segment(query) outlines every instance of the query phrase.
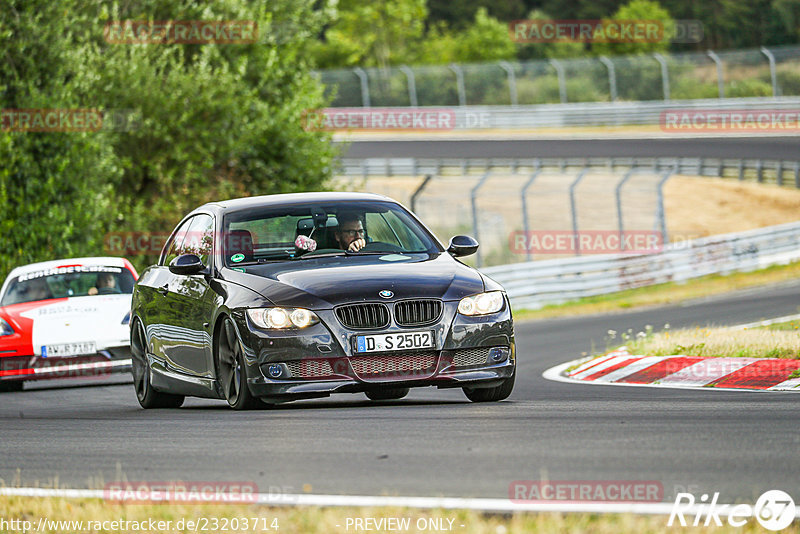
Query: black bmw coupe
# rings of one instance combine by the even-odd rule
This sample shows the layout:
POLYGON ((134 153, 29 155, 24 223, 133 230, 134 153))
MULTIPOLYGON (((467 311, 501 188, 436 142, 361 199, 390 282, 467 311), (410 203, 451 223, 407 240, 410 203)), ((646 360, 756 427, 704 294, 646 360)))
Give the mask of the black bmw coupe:
POLYGON ((143 408, 180 407, 186 395, 226 400, 235 409, 361 391, 373 400, 401 399, 413 387, 461 388, 472 402, 499 401, 509 397, 514 385, 516 364, 512 314, 502 286, 454 258, 475 253, 479 244, 469 236, 454 236, 446 249, 422 223, 397 202, 379 195, 347 193, 309 193, 253 197, 206 204, 187 214, 170 236, 157 263, 143 271, 134 289, 130 324, 133 380, 138 400, 143 408))

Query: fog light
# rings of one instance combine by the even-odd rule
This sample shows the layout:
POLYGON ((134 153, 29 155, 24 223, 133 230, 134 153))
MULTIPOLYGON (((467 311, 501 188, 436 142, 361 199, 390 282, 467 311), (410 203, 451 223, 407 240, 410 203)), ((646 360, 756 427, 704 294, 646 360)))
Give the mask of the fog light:
POLYGON ((490 362, 495 363, 499 363, 504 361, 508 358, 509 350, 506 348, 495 347, 497 348, 492 348, 489 352, 489 358, 490 362))
POLYGON ((284 374, 283 366, 279 364, 272 364, 268 366, 268 373, 271 378, 279 378, 284 374))

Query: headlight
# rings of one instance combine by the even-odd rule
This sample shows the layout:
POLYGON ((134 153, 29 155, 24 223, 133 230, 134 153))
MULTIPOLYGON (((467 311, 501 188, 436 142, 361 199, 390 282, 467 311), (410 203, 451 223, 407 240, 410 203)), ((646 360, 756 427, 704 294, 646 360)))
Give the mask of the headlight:
POLYGON ((312 311, 301 308, 266 308, 262 309, 248 309, 247 313, 249 317, 258 327, 270 329, 303 328, 310 326, 319 322, 318 316, 312 311))
POLYGON ((15 333, 12 327, 4 319, 0 318, 0 336, 5 336, 12 335, 15 333))
POLYGON ((459 303, 458 308, 459 313, 469 316, 484 315, 498 312, 503 308, 504 302, 503 293, 500 291, 492 291, 463 298, 459 303))
POLYGON ((122 320, 121 324, 124 325, 129 325, 130 321, 130 311, 126 313, 126 314, 122 320))

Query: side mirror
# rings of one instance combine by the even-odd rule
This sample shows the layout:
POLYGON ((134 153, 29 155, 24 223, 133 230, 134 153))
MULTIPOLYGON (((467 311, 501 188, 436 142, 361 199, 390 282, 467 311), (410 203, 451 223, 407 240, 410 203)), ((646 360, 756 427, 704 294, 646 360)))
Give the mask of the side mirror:
POLYGON ((451 238, 447 251, 450 254, 455 257, 460 257, 472 255, 479 249, 479 243, 474 238, 464 235, 458 235, 451 238))
POLYGON ((171 273, 179 275, 195 275, 201 273, 206 269, 199 257, 193 254, 185 254, 177 257, 172 260, 169 265, 169 269, 171 273))

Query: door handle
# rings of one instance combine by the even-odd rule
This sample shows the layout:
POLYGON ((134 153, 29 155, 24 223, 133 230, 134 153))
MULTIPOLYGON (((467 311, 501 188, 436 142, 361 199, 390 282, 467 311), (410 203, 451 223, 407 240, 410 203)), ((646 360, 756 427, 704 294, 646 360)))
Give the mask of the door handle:
POLYGON ((169 290, 168 285, 169 284, 165 284, 164 286, 158 288, 157 291, 159 293, 163 296, 166 296, 169 290))

